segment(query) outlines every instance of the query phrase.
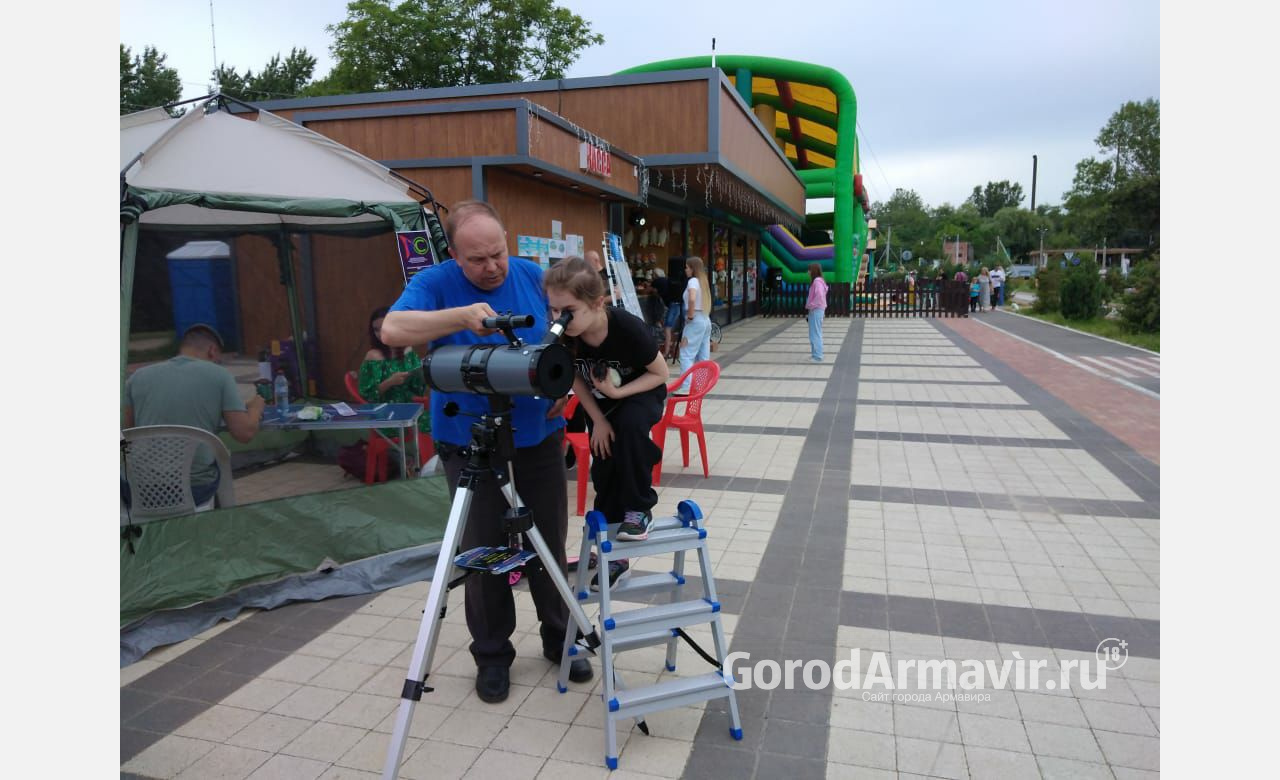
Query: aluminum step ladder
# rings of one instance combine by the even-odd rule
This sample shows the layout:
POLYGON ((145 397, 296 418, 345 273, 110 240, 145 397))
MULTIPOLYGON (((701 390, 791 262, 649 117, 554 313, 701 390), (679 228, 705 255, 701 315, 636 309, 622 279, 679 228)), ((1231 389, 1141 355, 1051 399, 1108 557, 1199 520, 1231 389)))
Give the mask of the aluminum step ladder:
MULTIPOLYGON (((585 565, 577 567, 574 591, 580 604, 599 604, 599 615, 602 698, 605 709, 605 763, 611 771, 619 766, 615 726, 618 721, 634 717, 642 727, 644 714, 721 698, 728 698, 731 736, 740 741, 743 736, 732 678, 722 674, 727 648, 713 577, 702 512, 695 502, 688 500, 679 503, 676 517, 654 518, 645 541, 615 541, 617 525, 608 526, 603 514, 593 510, 586 514, 584 533, 578 561, 586 563, 594 550, 598 562, 595 572, 585 565), (674 672, 680 629, 706 623, 711 625, 715 656, 721 669, 690 677, 671 677, 645 687, 626 689, 613 660, 618 652, 662 644, 666 645, 665 671, 674 672), (641 575, 633 571, 626 580, 612 586, 609 582, 610 561, 673 554, 673 566, 669 572, 641 575), (700 593, 687 584, 684 571, 686 553, 691 551, 697 556, 702 585, 700 593), (668 603, 614 612, 613 601, 641 601, 658 594, 670 594, 668 603), (590 588, 597 571, 600 575, 597 591, 590 588)), ((573 641, 572 634, 567 635, 556 687, 562 693, 566 692, 570 661, 587 652, 573 641)))

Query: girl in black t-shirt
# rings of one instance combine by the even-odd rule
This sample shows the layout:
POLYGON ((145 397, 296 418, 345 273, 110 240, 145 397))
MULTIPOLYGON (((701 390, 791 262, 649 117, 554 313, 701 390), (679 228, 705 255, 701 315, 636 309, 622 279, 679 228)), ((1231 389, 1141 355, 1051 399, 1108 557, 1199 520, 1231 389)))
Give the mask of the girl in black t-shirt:
POLYGON ((565 342, 575 355, 574 391, 587 415, 593 457, 591 475, 596 493, 594 509, 603 513, 610 524, 621 523, 616 539, 622 541, 646 539, 657 497, 652 485, 652 470, 661 457, 661 450, 650 439, 650 430, 661 418, 665 405, 668 368, 649 327, 640 319, 618 307, 606 305, 605 290, 598 274, 585 260, 571 256, 554 265, 543 277, 553 320, 570 311, 573 316, 565 330, 565 342))

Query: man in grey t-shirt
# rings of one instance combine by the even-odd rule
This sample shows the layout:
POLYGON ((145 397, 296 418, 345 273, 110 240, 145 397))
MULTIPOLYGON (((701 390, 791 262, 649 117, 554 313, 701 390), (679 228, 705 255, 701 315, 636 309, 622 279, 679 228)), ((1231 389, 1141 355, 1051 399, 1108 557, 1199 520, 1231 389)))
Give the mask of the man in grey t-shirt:
MULTIPOLYGON (((208 325, 196 324, 187 329, 183 336, 178 355, 165 362, 142 367, 126 381, 124 397, 124 427, 159 425, 184 425, 200 428, 216 435, 224 420, 232 438, 246 444, 257 433, 266 402, 257 394, 246 404, 241 398, 234 378, 228 370, 220 365, 222 354, 222 340, 215 330, 208 325)), ((216 492, 220 479, 231 475, 220 475, 212 452, 201 444, 192 467, 192 493, 197 504, 204 503, 216 492)))

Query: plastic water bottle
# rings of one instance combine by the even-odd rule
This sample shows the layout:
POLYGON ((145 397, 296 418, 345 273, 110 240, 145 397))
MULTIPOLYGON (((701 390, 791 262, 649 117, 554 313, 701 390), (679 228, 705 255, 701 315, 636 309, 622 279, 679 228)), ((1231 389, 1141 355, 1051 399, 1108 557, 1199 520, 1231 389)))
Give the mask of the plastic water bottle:
POLYGON ((275 404, 280 415, 283 416, 287 414, 289 410, 289 383, 283 371, 278 371, 274 381, 274 394, 275 404))

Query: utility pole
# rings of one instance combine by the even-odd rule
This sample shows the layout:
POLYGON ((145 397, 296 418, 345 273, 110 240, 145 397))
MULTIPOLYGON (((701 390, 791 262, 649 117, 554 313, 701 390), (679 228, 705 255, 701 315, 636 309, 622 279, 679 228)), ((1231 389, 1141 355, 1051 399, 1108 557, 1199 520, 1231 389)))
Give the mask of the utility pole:
POLYGON ((1033 213, 1035 210, 1037 174, 1038 162, 1038 156, 1033 154, 1033 172, 1031 196, 1030 209, 1033 213))
POLYGON ((1047 260, 1044 251, 1044 238, 1047 228, 1039 228, 1040 238, 1040 258, 1039 267, 1044 268, 1047 264, 1047 260))

